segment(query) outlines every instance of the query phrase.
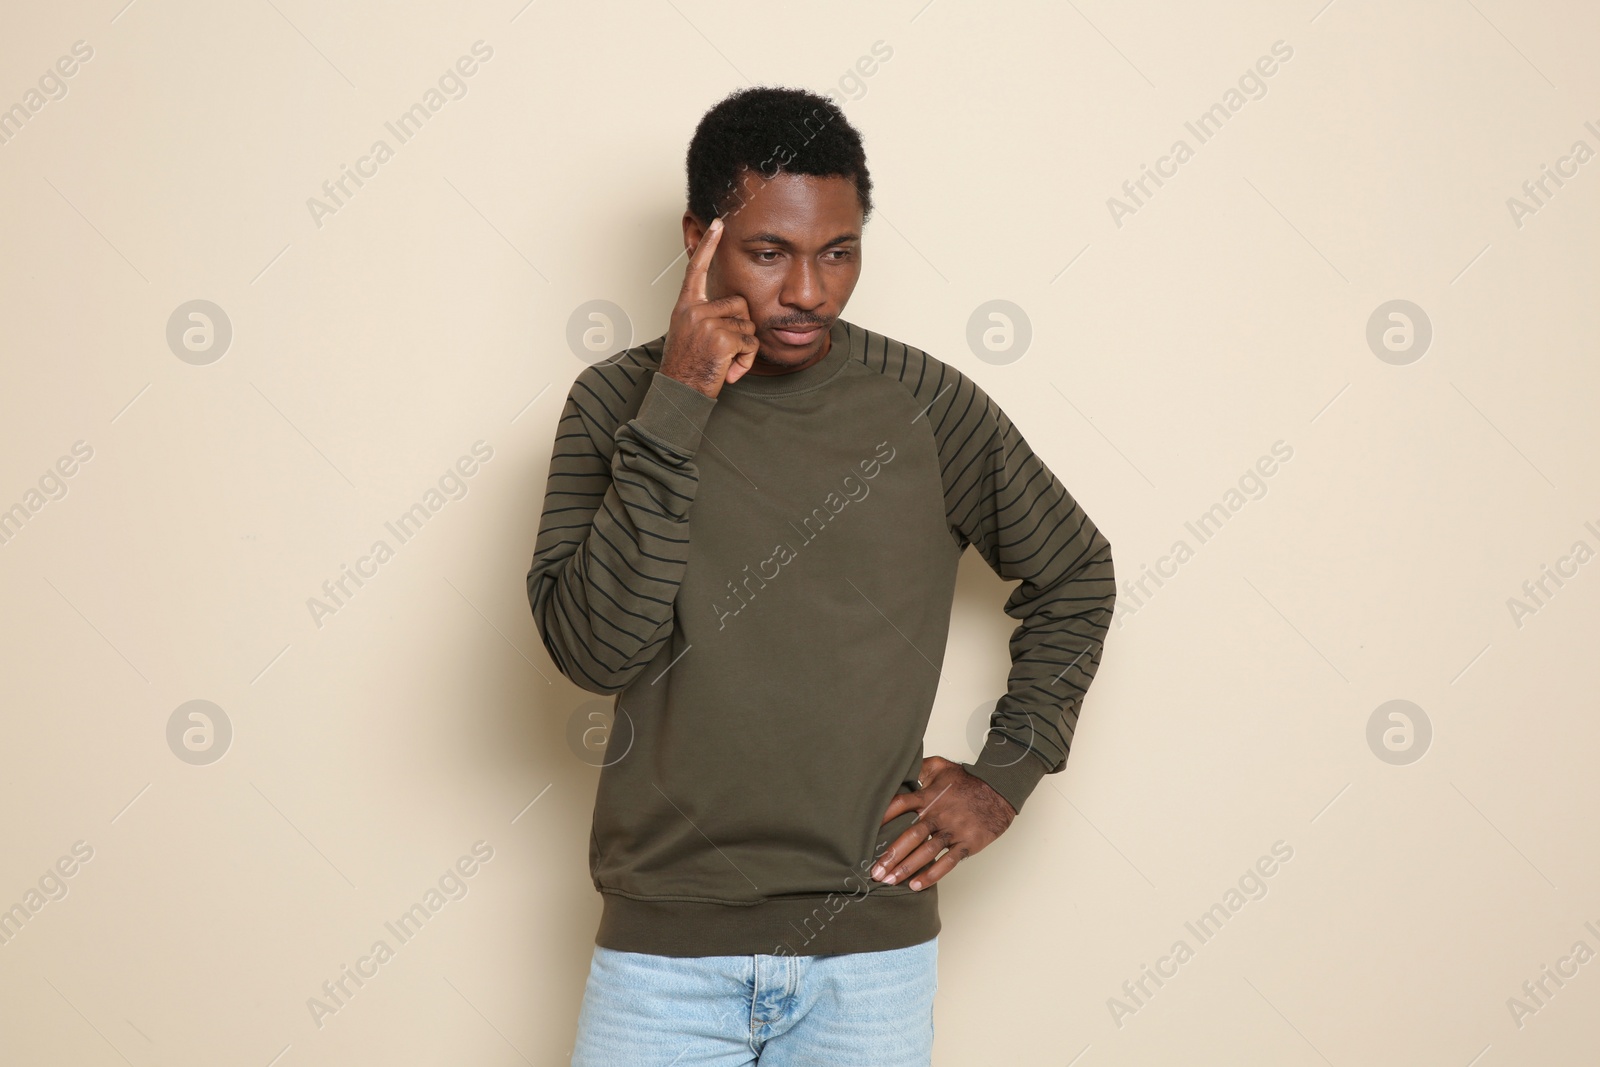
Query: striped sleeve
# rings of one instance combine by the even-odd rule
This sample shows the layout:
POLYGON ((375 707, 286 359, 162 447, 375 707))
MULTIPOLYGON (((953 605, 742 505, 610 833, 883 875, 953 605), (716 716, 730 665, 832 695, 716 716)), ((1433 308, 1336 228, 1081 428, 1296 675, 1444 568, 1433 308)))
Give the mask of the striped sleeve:
POLYGON ((583 690, 604 694, 622 690, 642 671, 673 632, 673 602, 687 563, 689 510, 700 481, 694 459, 715 399, 653 370, 636 414, 624 422, 620 415, 633 384, 622 373, 638 365, 617 364, 585 370, 571 388, 556 432, 534 558, 526 579, 529 600, 544 646, 558 669, 583 690))
MULTIPOLYGON (((1116 596, 1111 545, 1001 409, 977 384, 955 369, 915 349, 889 341, 877 370, 896 375, 916 396, 934 434, 940 457, 948 523, 962 545, 972 544, 1001 579, 1018 582, 1003 606, 1006 614, 1019 621, 1008 642, 1011 664, 1006 692, 998 700, 982 752, 963 768, 988 783, 1018 811, 1044 775, 1064 770, 1081 703, 1098 668, 1116 596)), ((868 365, 879 363, 869 351, 868 365)))

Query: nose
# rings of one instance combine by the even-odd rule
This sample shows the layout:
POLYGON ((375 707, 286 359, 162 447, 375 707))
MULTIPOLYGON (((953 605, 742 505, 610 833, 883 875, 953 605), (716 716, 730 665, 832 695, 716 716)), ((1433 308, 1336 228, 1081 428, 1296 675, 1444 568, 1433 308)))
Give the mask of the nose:
POLYGON ((779 295, 780 302, 787 307, 804 312, 814 312, 826 302, 826 296, 821 285, 820 275, 815 264, 805 257, 797 257, 785 277, 784 284, 779 295))

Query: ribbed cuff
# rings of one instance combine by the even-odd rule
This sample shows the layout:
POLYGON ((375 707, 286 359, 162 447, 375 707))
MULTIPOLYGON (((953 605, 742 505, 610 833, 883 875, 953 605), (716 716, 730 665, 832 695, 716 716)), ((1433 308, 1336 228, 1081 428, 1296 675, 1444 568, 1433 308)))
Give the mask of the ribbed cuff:
POLYGON ((1031 749, 1024 749, 1016 742, 991 732, 976 762, 960 764, 969 773, 983 780, 997 792, 1020 814, 1024 802, 1048 770, 1042 758, 1031 749))
POLYGON ((698 449, 702 439, 704 426, 718 400, 656 370, 634 419, 644 432, 678 451, 692 456, 698 449))

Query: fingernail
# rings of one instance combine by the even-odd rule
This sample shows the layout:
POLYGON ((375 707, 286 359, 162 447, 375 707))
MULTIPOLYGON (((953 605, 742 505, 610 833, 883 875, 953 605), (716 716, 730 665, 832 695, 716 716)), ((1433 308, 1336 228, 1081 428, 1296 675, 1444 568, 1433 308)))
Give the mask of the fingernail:
POLYGON ((887 884, 894 884, 895 880, 895 876, 892 874, 882 880, 887 884))
POLYGON ((872 868, 872 876, 875 878, 881 878, 884 872, 884 868, 882 864, 878 864, 872 868))
POLYGON ((912 890, 916 891, 921 889, 921 883, 915 880, 908 884, 912 890))

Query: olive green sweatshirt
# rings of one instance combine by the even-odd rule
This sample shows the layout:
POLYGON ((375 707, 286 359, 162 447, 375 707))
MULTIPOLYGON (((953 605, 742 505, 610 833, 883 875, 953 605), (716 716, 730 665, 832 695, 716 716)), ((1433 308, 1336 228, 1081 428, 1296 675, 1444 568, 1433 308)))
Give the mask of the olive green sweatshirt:
POLYGON ((871 864, 916 817, 911 811, 879 826, 891 796, 915 789, 947 639, 958 560, 969 543, 1013 589, 1003 609, 1019 622, 1008 642, 1012 666, 982 753, 964 766, 1020 810, 1043 775, 1063 770, 1081 702, 1097 669, 1116 597, 1110 544, 996 404, 971 379, 922 351, 838 319, 825 358, 797 373, 743 377, 712 398, 659 372, 664 336, 579 373, 558 425, 527 595, 545 647, 558 669, 584 690, 617 696, 593 817, 589 868, 604 904, 597 945, 669 956, 772 954, 822 955, 909 947, 939 933, 937 885, 918 891, 871 881, 871 864))

